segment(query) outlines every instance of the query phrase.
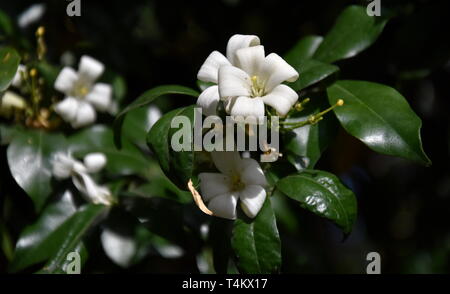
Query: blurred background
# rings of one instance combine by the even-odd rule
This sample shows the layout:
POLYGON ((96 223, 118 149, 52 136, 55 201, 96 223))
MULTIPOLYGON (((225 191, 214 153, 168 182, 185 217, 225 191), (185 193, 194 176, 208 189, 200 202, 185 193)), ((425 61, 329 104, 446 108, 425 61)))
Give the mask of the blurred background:
MULTIPOLYGON (((359 208, 358 221, 349 237, 343 240, 341 232, 332 225, 299 208, 293 201, 277 202, 277 210, 284 212, 277 218, 283 246, 283 273, 365 273, 367 264, 366 255, 373 250, 381 254, 382 273, 450 273, 450 267, 450 157, 450 38, 450 1, 406 1, 380 0, 384 10, 394 15, 375 44, 354 58, 338 62, 341 79, 356 79, 383 83, 395 88, 406 97, 413 109, 423 120, 422 137, 425 151, 434 163, 429 169, 403 160, 376 154, 341 130, 336 139, 318 163, 317 168, 336 173, 357 195, 359 208)), ((149 88, 162 84, 180 84, 196 88, 196 72, 212 50, 224 52, 228 38, 235 33, 259 35, 267 51, 283 54, 305 35, 326 33, 344 7, 350 4, 368 5, 369 1, 274 1, 266 0, 254 1, 232 0, 208 1, 143 1, 93 1, 81 0, 81 17, 68 17, 66 13, 67 0, 45 1, 45 12, 39 22, 27 24, 22 32, 32 41, 36 27, 42 23, 47 29, 46 39, 49 51, 48 58, 55 63, 71 64, 83 54, 94 56, 125 78, 128 86, 127 103, 149 88)), ((195 258, 191 257, 177 259, 151 258, 126 270, 130 272, 196 272, 195 258)), ((25 226, 34 220, 32 204, 25 194, 15 185, 0 188, 17 192, 16 202, 23 206, 23 211, 9 212, 13 221, 7 224, 13 239, 17 237, 25 226)), ((88 272, 110 272, 125 271, 108 260, 99 246, 98 252, 93 252, 84 269, 88 272)), ((37 1, 2 1, 0 8, 14 19, 37 1)), ((158 102, 163 110, 194 103, 189 97, 158 102)), ((10 177, 5 158, 1 158, 2 179, 10 177)), ((0 272, 5 272, 4 257, 0 255, 0 272)), ((5 212, 10 204, 1 201, 1 210, 5 212)))

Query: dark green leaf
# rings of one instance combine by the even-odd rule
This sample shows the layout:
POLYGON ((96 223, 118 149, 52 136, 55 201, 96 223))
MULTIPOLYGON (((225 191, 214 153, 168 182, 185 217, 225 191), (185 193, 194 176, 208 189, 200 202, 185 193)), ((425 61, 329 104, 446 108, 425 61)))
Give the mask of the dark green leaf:
POLYGON ((289 84, 295 91, 299 91, 309 86, 319 82, 332 75, 338 72, 339 68, 334 65, 321 62, 316 60, 311 59, 307 59, 291 65, 299 72, 300 76, 296 82, 289 84))
POLYGON ((280 270, 281 262, 281 245, 275 217, 271 204, 270 198, 268 197, 257 216, 252 220, 241 218, 237 219, 234 224, 232 240, 232 247, 237 259, 237 265, 241 273, 275 273, 280 270))
POLYGON ((14 28, 13 23, 10 18, 4 11, 0 10, 0 37, 4 34, 5 36, 9 36, 13 34, 14 28))
POLYGON ((314 213, 331 221, 341 228, 347 234, 350 232, 356 219, 357 207, 356 199, 352 191, 345 187, 335 175, 327 172, 316 170, 305 170, 298 174, 286 177, 277 182, 277 189, 292 199, 299 201, 300 206, 314 213))
POLYGON ((162 85, 164 86, 159 86, 147 91, 140 96, 117 115, 114 124, 114 141, 117 147, 121 148, 121 135, 122 125, 125 117, 128 112, 134 109, 147 105, 152 102, 157 98, 163 95, 174 94, 186 95, 195 97, 199 97, 199 93, 193 89, 182 86, 176 85, 162 85))
POLYGON ((194 105, 188 107, 176 109, 163 116, 151 129, 147 137, 147 143, 156 156, 165 175, 182 190, 187 190, 187 183, 193 176, 194 160, 193 141, 194 113, 194 105), (177 116, 184 116, 189 119, 191 132, 189 133, 188 144, 190 146, 190 150, 177 152, 172 149, 171 144, 172 135, 180 129, 176 128, 171 128, 172 119, 177 116))
MULTIPOLYGON (((294 130, 284 135, 284 142, 286 150, 290 151, 294 155, 307 158, 306 162, 306 166, 302 166, 302 158, 287 159, 292 162, 294 160, 300 164, 301 169, 305 167, 313 168, 321 156, 322 152, 326 149, 333 139, 337 132, 338 126, 335 116, 331 113, 324 115, 324 119, 313 125, 308 125, 294 130)), ((311 115, 316 114, 328 108, 329 106, 327 99, 326 93, 321 93, 310 96, 311 101, 306 105, 304 111, 294 114, 285 120, 288 122, 294 122, 305 121, 311 115)))
POLYGON ((231 242, 230 242, 233 225, 232 221, 220 218, 213 217, 211 221, 210 227, 209 229, 208 240, 212 247, 213 261, 214 268, 216 273, 221 274, 227 274, 231 250, 231 242))
POLYGON ((345 102, 344 106, 335 108, 335 113, 344 128, 351 134, 362 141, 373 150, 379 153, 401 157, 408 159, 427 165, 431 164, 422 147, 420 132, 422 122, 410 107, 404 97, 394 89, 387 86, 375 83, 362 81, 340 81, 329 87, 328 92, 330 104, 334 104, 339 99, 343 99, 345 102))
POLYGON ((102 125, 96 125, 85 129, 75 134, 68 139, 69 143, 69 147, 75 156, 80 158, 88 153, 95 152, 103 152, 107 158, 106 170, 112 174, 118 175, 116 174, 126 175, 145 172, 148 167, 148 162, 146 158, 139 149, 127 140, 124 140, 124 145, 122 150, 118 150, 114 144, 112 130, 102 125))
POLYGON ((315 53, 314 58, 321 61, 329 63, 342 59, 353 57, 370 46, 378 37, 381 33, 388 19, 381 17, 373 17, 368 15, 366 11, 366 7, 360 6, 350 6, 341 13, 332 29, 326 34, 323 41, 315 53))
POLYGON ((17 71, 20 61, 20 55, 12 48, 4 47, 0 49, 0 93, 6 90, 10 85, 17 71))
POLYGON ((312 57, 323 40, 323 37, 314 35, 309 35, 311 36, 306 36, 299 41, 284 57, 287 62, 292 65, 304 60, 312 58, 312 57))
POLYGON ((62 134, 54 133, 47 133, 42 130, 25 130, 16 132, 7 150, 8 164, 10 168, 12 175, 19 186, 26 191, 33 201, 37 212, 41 210, 51 192, 51 186, 52 168, 51 161, 54 154, 66 150, 66 139, 62 134))

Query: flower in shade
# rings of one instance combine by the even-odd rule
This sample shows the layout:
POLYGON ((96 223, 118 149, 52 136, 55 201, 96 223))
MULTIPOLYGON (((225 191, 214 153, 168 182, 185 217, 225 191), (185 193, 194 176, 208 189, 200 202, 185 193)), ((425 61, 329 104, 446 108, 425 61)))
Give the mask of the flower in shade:
POLYGON ((95 83, 97 79, 101 76, 104 70, 104 65, 98 61, 88 56, 82 56, 79 64, 78 73, 72 67, 64 67, 59 74, 55 82, 55 89, 67 95, 63 100, 55 105, 55 111, 66 121, 71 123, 72 127, 77 128, 92 124, 96 119, 96 110, 104 112, 109 111, 112 106, 112 89, 111 85, 103 83, 95 83))
POLYGON ((200 95, 197 101, 197 105, 201 106, 206 116, 214 114, 219 101, 223 99, 226 112, 233 116, 252 117, 259 118, 264 116, 264 105, 268 105, 275 109, 279 115, 285 116, 298 99, 298 94, 288 86, 281 83, 286 81, 293 82, 298 79, 299 73, 277 54, 273 53, 266 56, 264 47, 260 45, 260 40, 257 36, 237 34, 231 37, 228 43, 226 57, 216 50, 212 52, 201 67, 197 76, 199 80, 216 84, 205 89, 200 95))
POLYGON ((106 187, 98 185, 89 174, 99 172, 106 164, 106 158, 104 154, 100 153, 90 153, 84 157, 83 163, 75 159, 70 155, 63 153, 57 153, 52 162, 52 172, 56 179, 66 179, 71 177, 74 185, 88 201, 97 204, 111 205, 113 203, 113 199, 110 190, 106 187))
POLYGON ((265 186, 268 184, 259 163, 255 160, 250 158, 241 158, 238 152, 212 152, 211 155, 214 163, 220 173, 199 173, 201 195, 203 199, 207 204, 208 209, 212 211, 214 215, 229 219, 236 219, 236 208, 239 200, 242 209, 247 216, 253 218, 257 215, 265 200, 266 196, 265 186))

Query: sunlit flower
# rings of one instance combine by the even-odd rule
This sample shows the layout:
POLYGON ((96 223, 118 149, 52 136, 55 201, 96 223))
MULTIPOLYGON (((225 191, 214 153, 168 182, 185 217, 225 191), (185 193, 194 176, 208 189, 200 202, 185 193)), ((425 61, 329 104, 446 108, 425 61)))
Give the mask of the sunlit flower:
POLYGON ((241 207, 245 214, 249 217, 253 218, 257 215, 265 200, 266 196, 266 192, 264 188, 267 184, 264 174, 259 164, 256 160, 249 158, 241 158, 238 152, 211 152, 212 158, 216 167, 221 173, 199 173, 201 194, 204 201, 208 203, 208 209, 212 211, 214 215, 229 219, 236 219, 236 207, 239 199, 241 207))
POLYGON ((112 205, 113 199, 110 190, 106 187, 98 185, 89 174, 99 172, 106 164, 106 157, 101 153, 92 153, 85 156, 83 163, 74 159, 71 155, 61 153, 57 153, 52 162, 52 172, 56 179, 66 179, 71 177, 74 185, 88 201, 97 204, 112 205))
POLYGON ((97 79, 101 76, 104 70, 104 65, 98 61, 88 56, 82 56, 79 65, 78 73, 70 67, 64 67, 59 74, 55 82, 55 89, 65 94, 66 98, 55 105, 55 111, 66 121, 71 123, 72 127, 77 128, 92 124, 96 119, 96 110, 104 112, 109 111, 112 106, 112 89, 111 85, 103 83, 95 83, 97 79))
POLYGON ((214 50, 208 57, 200 69, 197 76, 199 80, 216 84, 205 89, 198 98, 197 104, 202 107, 204 115, 214 115, 219 100, 223 100, 225 104, 225 110, 233 116, 253 117, 258 118, 264 116, 264 104, 268 105, 275 109, 281 116, 285 116, 298 99, 298 94, 288 86, 281 84, 286 81, 293 82, 299 77, 298 72, 277 54, 273 53, 265 56, 264 47, 260 45, 260 40, 257 36, 249 35, 235 35, 230 38, 227 47, 227 57, 214 50))

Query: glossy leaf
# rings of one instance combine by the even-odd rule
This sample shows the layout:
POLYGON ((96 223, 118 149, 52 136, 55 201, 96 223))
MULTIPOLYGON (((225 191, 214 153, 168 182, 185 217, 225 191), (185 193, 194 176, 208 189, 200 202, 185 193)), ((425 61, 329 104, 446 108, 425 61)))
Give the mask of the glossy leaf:
POLYGON ((291 65, 298 71, 300 76, 295 82, 288 85, 296 91, 299 91, 307 87, 317 83, 338 72, 339 68, 334 65, 321 62, 316 60, 311 59, 307 59, 291 65))
POLYGON ((315 35, 306 36, 299 41, 284 57, 285 60, 292 65, 303 60, 312 58, 317 49, 322 42, 323 41, 323 37, 315 35))
POLYGON ((114 144, 112 130, 102 125, 96 125, 82 130, 72 136, 68 139, 71 151, 76 157, 81 158, 88 153, 95 152, 103 152, 107 158, 106 170, 112 174, 128 175, 135 173, 143 173, 148 167, 148 161, 139 149, 127 140, 124 140, 124 145, 122 150, 118 150, 114 144))
POLYGON ((176 94, 198 97, 199 93, 193 89, 182 86, 176 85, 162 85, 164 86, 159 86, 147 91, 140 96, 117 115, 114 124, 114 141, 117 147, 121 148, 121 132, 124 119, 127 113, 132 110, 149 104, 159 97, 163 95, 176 94))
POLYGON ((12 175, 19 186, 26 191, 33 201, 37 212, 41 210, 51 192, 51 188, 52 168, 51 161, 54 154, 66 150, 66 139, 62 134, 54 133, 47 133, 42 130, 25 130, 20 132, 16 132, 7 150, 7 154, 8 162, 12 175))
POLYGON ((6 90, 10 85, 17 71, 20 61, 20 57, 14 49, 6 47, 2 47, 4 48, 0 48, 0 93, 6 90))
POLYGON ((251 220, 244 217, 240 218, 235 221, 232 236, 232 245, 237 261, 237 265, 241 273, 275 273, 280 270, 281 262, 281 244, 277 227, 276 220, 271 204, 270 198, 268 197, 257 216, 251 220))
POLYGON ((147 144, 155 154, 164 173, 168 178, 182 190, 187 190, 187 183, 193 176, 194 163, 193 140, 193 132, 189 133, 188 144, 191 146, 190 151, 181 151, 177 152, 172 149, 171 144, 172 135, 180 129, 175 128, 171 128, 172 119, 176 116, 186 116, 189 120, 191 124, 190 128, 193 129, 194 125, 194 105, 188 107, 176 109, 163 116, 152 128, 148 134, 147 139, 147 144))
POLYGON ((387 86, 375 83, 362 81, 339 81, 331 86, 328 90, 330 104, 334 104, 339 99, 343 99, 345 102, 344 106, 335 108, 335 114, 347 132, 359 139, 376 152, 406 158, 427 165, 431 164, 422 147, 420 132, 422 122, 418 116, 416 115, 402 95, 394 89, 387 86))
POLYGON ((36 222, 24 229, 17 242, 13 261, 10 267, 10 271, 14 272, 19 271, 29 266, 45 261, 51 254, 51 249, 47 246, 51 245, 52 234, 66 221, 73 215, 75 214, 77 209, 75 205, 72 193, 67 191, 44 209, 36 222))
MULTIPOLYGON (((296 129, 284 135, 284 148, 292 153, 293 155, 300 156, 297 160, 288 158, 293 164, 293 160, 300 164, 298 170, 307 167, 312 169, 320 158, 322 153, 328 146, 336 135, 338 123, 335 117, 332 113, 329 113, 324 116, 324 119, 313 125, 307 125, 296 129), (301 157, 307 157, 305 159, 301 157)), ((294 122, 305 121, 310 115, 318 113, 328 108, 329 104, 327 98, 326 93, 319 93, 310 96, 311 101, 305 105, 305 109, 301 112, 296 113, 285 120, 288 122, 294 122)))
POLYGON ((357 207, 356 199, 352 191, 345 187, 335 175, 327 172, 316 170, 305 170, 300 173, 286 177, 277 182, 277 189, 289 197, 299 202, 300 206, 312 212, 317 215, 325 218, 331 221, 341 228, 347 234, 350 232, 356 219, 357 207))
POLYGON ((341 59, 344 59, 352 57, 369 47, 378 37, 381 33, 388 19, 381 17, 373 17, 368 15, 366 11, 366 7, 360 6, 350 6, 341 13, 333 27, 325 36, 323 41, 315 53, 314 58, 320 61, 331 63, 341 59))

